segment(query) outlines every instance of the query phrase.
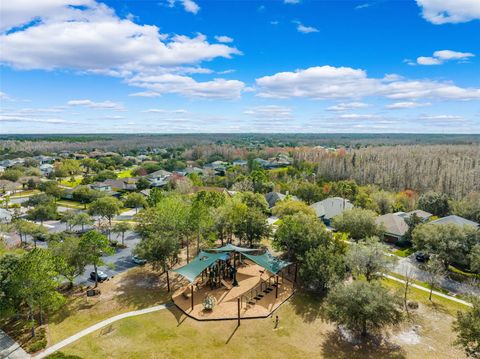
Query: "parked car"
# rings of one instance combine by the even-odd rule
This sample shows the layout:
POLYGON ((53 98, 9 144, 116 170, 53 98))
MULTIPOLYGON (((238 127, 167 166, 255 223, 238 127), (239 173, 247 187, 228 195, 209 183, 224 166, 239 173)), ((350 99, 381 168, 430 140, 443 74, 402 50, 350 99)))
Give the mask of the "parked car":
POLYGON ((90 277, 94 282, 96 277, 98 282, 102 282, 108 279, 108 275, 101 271, 97 271, 97 275, 93 270, 90 274, 90 277))
POLYGON ((418 262, 423 262, 421 263, 428 261, 429 257, 429 255, 425 253, 421 252, 416 252, 415 255, 415 257, 418 262))
POLYGON ((137 256, 132 256, 131 261, 132 259, 132 262, 138 265, 143 265, 147 262, 146 261, 145 259, 142 259, 137 256))

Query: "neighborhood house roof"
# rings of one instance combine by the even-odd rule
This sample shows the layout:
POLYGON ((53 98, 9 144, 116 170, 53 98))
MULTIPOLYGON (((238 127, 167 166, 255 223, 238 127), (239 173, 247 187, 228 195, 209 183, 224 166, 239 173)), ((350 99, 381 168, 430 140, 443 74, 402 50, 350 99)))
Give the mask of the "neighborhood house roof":
MULTIPOLYGON (((284 200, 288 195, 280 193, 281 192, 270 192, 265 195, 265 198, 270 208, 274 207, 278 201, 284 200)), ((289 198, 292 200, 298 201, 299 199, 295 196, 290 196, 289 198)))
POLYGON ((330 219, 340 214, 345 210, 353 209, 353 205, 348 199, 344 199, 340 197, 332 197, 312 204, 310 207, 314 209, 316 213, 317 217, 321 217, 326 219, 330 219))
POLYGON ((459 216, 453 215, 449 215, 451 216, 444 217, 430 222, 430 223, 435 224, 454 224, 462 226, 466 225, 476 227, 480 226, 479 225, 478 223, 464 218, 459 216))
POLYGON ((376 224, 383 225, 385 233, 386 233, 401 237, 407 232, 409 228, 403 217, 396 214, 389 213, 384 215, 380 216, 376 219, 376 224))

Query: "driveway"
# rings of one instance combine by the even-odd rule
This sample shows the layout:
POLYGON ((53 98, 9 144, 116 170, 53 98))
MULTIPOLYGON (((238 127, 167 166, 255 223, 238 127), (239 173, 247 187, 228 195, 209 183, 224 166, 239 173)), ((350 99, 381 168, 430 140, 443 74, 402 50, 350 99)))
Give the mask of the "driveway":
MULTIPOLYGON (((418 262, 415 259, 414 254, 406 258, 400 258, 392 272, 405 276, 406 273, 409 272, 413 278, 424 282, 428 282, 428 273, 421 269, 418 262)), ((449 278, 442 278, 439 283, 439 287, 453 293, 470 295, 473 294, 480 295, 480 287, 476 286, 466 283, 455 281, 449 278)))

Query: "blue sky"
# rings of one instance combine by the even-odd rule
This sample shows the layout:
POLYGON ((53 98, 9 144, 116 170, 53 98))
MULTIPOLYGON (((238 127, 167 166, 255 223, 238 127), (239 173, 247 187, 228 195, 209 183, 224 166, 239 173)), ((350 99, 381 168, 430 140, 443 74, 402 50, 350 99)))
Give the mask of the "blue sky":
POLYGON ((480 0, 328 1, 215 1, 187 0, 121 1, 71 0, 17 0, 0 4, 0 133, 82 133, 139 132, 157 133, 200 132, 359 132, 480 133, 480 0))

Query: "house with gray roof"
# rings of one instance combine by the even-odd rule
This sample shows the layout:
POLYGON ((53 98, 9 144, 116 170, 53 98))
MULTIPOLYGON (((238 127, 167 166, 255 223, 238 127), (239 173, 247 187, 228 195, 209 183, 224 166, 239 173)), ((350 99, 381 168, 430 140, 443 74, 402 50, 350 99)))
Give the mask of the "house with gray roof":
POLYGON ((456 215, 451 215, 429 222, 432 224, 454 224, 460 226, 468 226, 479 227, 479 223, 472 221, 456 215))
POLYGON ((330 225, 332 218, 342 213, 343 211, 353 209, 353 204, 349 200, 339 197, 332 197, 312 204, 310 207, 314 209, 317 216, 319 218, 328 226, 330 225))
POLYGON ((286 199, 287 197, 292 200, 299 201, 298 197, 294 196, 291 196, 287 194, 283 194, 279 192, 269 192, 264 196, 270 208, 274 207, 278 201, 280 201, 286 199))
POLYGON ((160 187, 164 186, 168 183, 170 178, 172 175, 172 173, 168 171, 163 170, 159 170, 154 172, 147 175, 146 177, 152 187, 160 187))
POLYGON ((402 242, 405 240, 405 236, 409 228, 408 224, 405 221, 404 217, 395 213, 389 213, 384 215, 377 217, 376 221, 377 225, 382 226, 384 233, 384 239, 386 242, 395 243, 402 242))

